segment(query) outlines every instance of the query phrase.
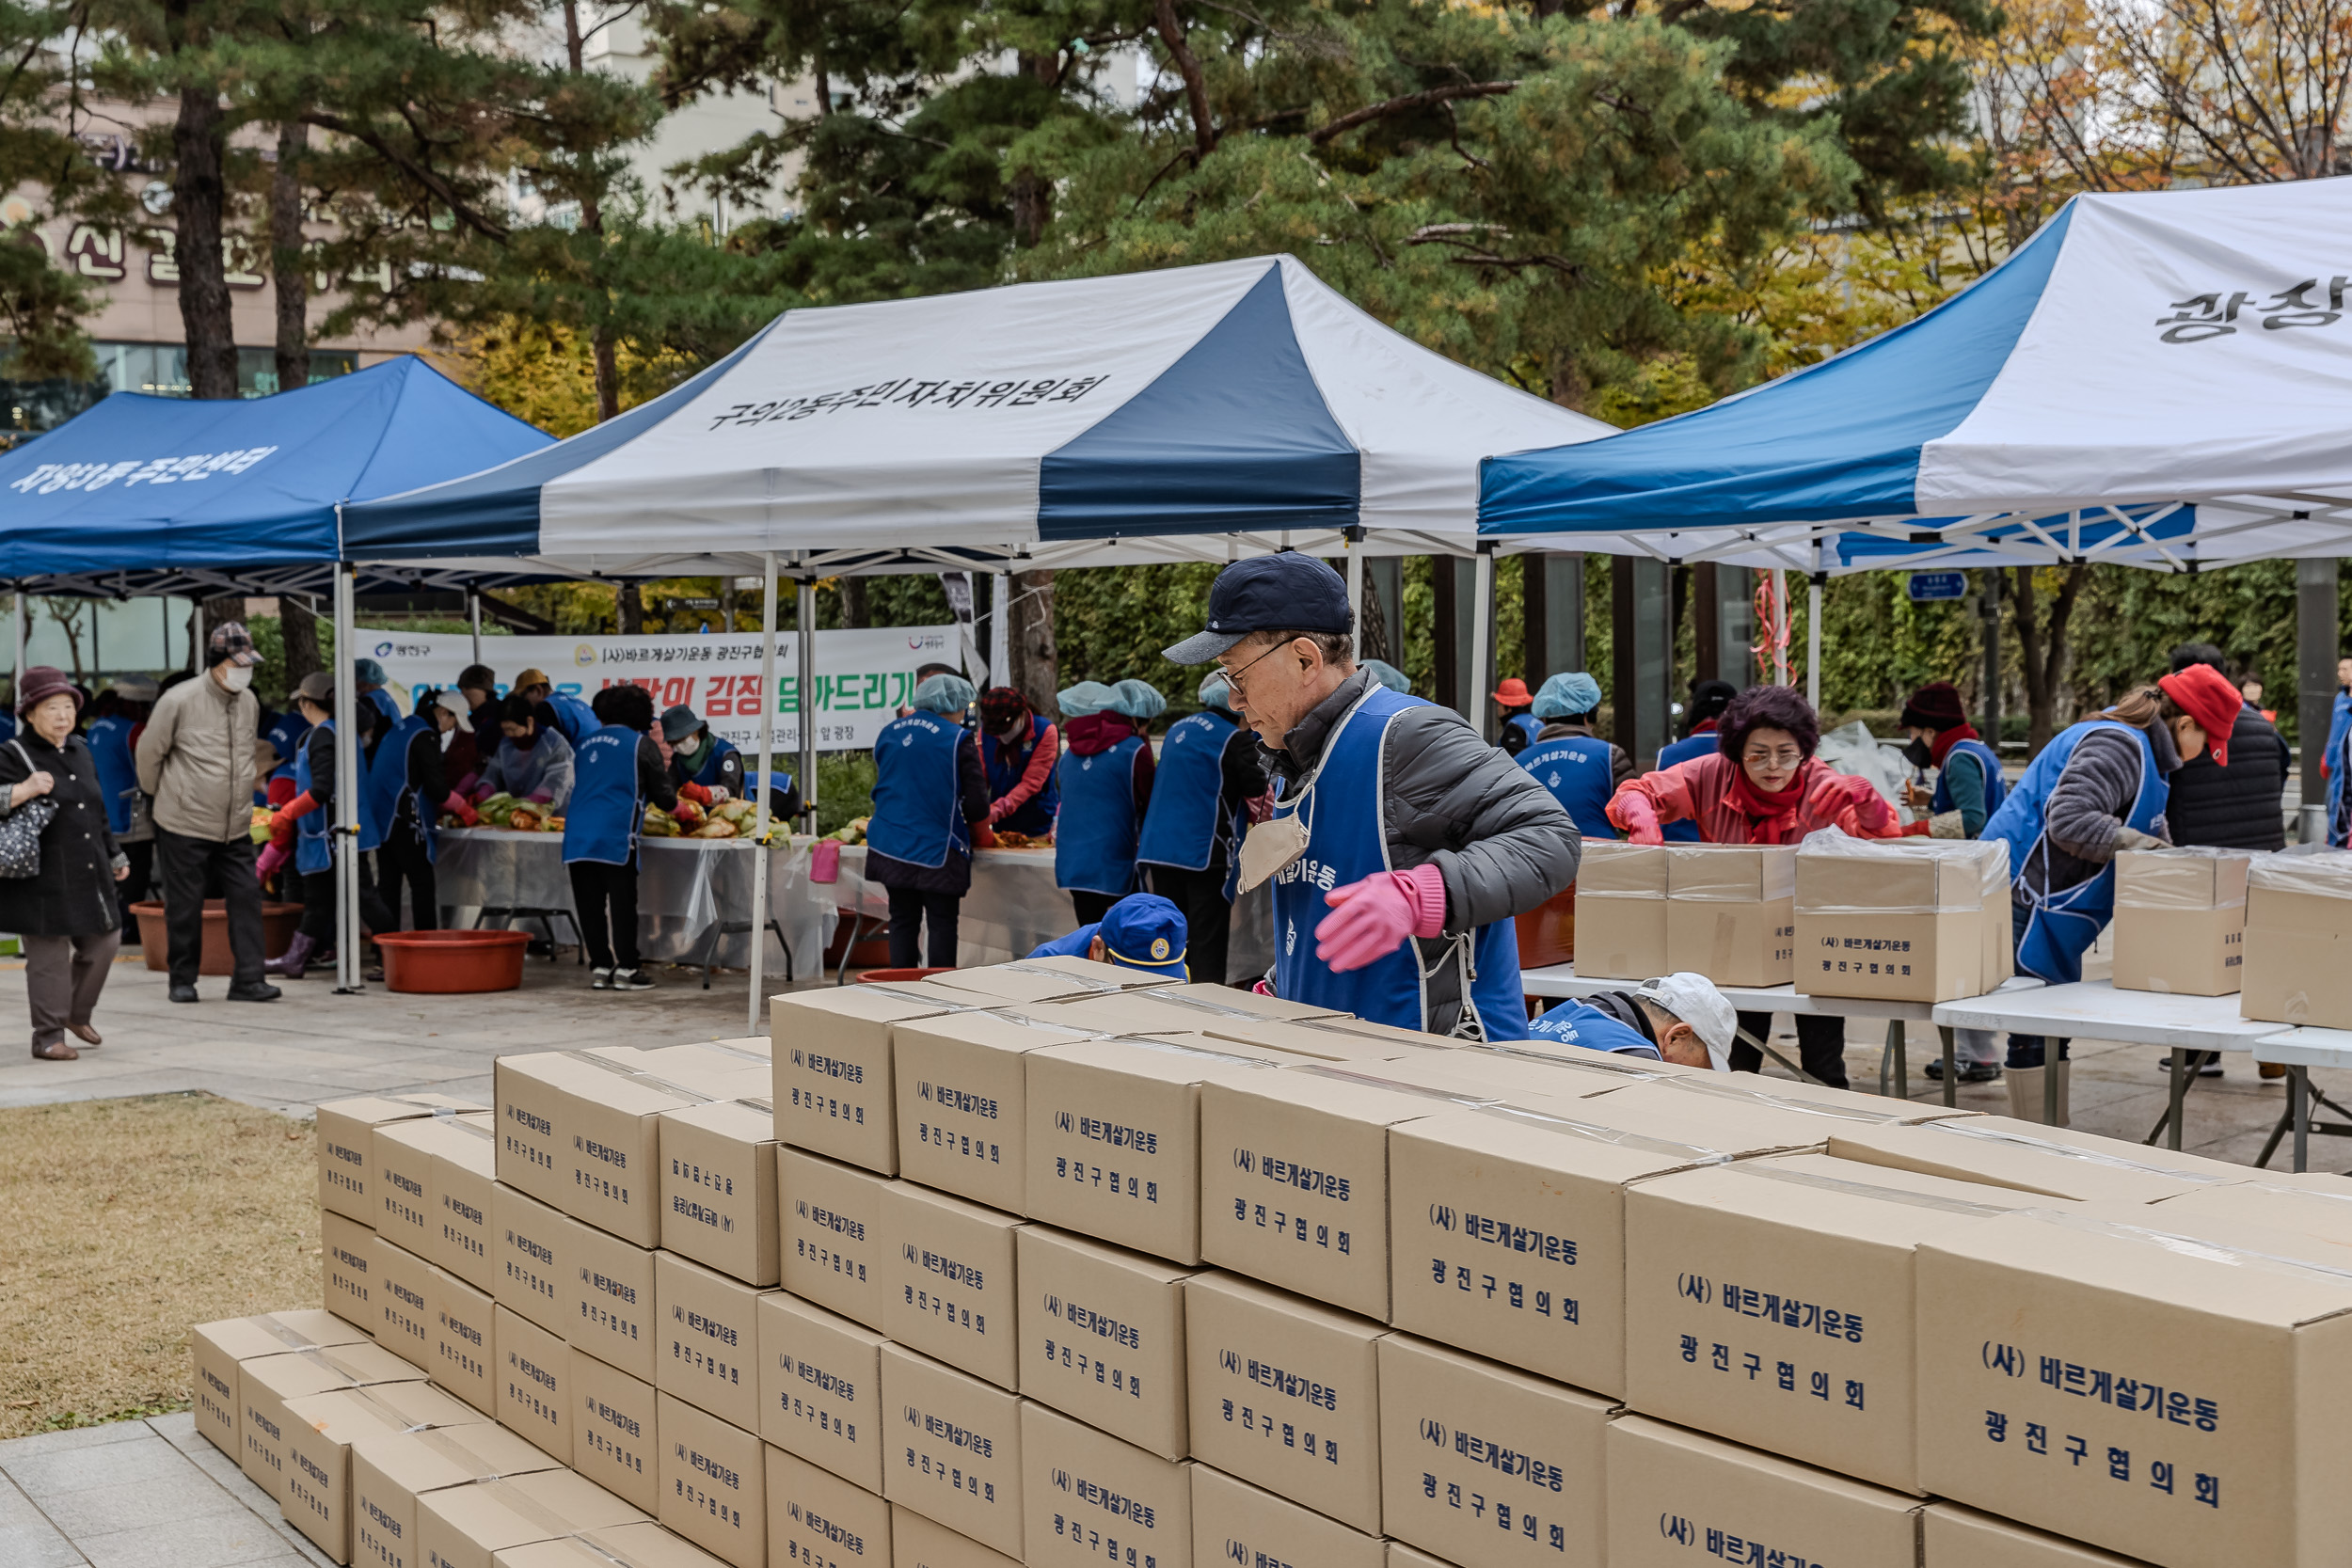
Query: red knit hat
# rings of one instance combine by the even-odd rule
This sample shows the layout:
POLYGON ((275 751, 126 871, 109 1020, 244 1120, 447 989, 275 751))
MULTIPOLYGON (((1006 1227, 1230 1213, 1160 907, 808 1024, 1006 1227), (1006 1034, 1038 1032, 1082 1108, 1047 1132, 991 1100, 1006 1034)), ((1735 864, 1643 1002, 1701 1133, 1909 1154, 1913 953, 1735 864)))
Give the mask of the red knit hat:
POLYGON ((2244 702, 2242 695, 2222 673, 2206 665, 2198 664, 2158 679, 2159 688, 2204 731, 2216 765, 2227 766, 2228 742, 2244 702))

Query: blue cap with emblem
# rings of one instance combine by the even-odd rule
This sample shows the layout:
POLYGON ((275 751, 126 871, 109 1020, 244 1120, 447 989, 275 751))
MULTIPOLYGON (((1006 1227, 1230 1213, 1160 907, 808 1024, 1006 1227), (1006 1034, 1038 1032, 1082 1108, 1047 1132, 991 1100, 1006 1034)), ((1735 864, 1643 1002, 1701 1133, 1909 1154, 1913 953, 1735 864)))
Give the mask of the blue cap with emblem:
POLYGON ((1182 980, 1189 977, 1184 960, 1188 935, 1185 918, 1176 905, 1165 897, 1149 894, 1136 894, 1120 898, 1108 909, 1096 932, 1104 944, 1105 958, 1118 965, 1182 980))
POLYGON ((1206 630, 1164 650, 1164 657, 1180 665, 1199 665, 1218 657, 1251 632, 1269 630, 1343 634, 1354 631, 1344 579, 1321 559, 1291 550, 1234 562, 1222 569, 1211 590, 1206 630))

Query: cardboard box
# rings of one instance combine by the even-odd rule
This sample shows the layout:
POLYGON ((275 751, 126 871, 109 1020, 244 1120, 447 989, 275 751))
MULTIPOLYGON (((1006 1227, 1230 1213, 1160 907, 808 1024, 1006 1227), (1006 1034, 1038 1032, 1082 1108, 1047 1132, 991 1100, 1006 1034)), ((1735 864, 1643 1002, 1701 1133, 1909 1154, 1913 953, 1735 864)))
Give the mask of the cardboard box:
POLYGON ((2200 847, 2182 847, 2150 851, 2123 850, 2115 855, 2115 911, 2112 927, 2113 982, 2117 989, 2210 996, 2238 992, 2243 971, 2248 879, 2255 858, 2250 852, 2200 847))
POLYGON ((568 1245, 571 1262, 563 1295, 564 1338, 580 1349, 644 1380, 658 1382, 656 1368, 662 1342, 655 1291, 655 1252, 590 1226, 576 1223, 568 1245))
POLYGON ((780 1449, 769 1445, 764 1450, 768 1557, 771 1568, 887 1568, 892 1560, 892 1508, 882 1497, 780 1449))
POLYGON ((882 1325, 885 1287, 882 1274, 886 1243, 882 1227, 883 1197, 897 1183, 891 1179, 787 1147, 779 1149, 778 1167, 782 1284, 788 1291, 880 1331, 882 1325))
POLYGON ((354 1441, 428 1428, 459 1428, 486 1422, 487 1418, 442 1391, 420 1383, 390 1383, 369 1387, 347 1388, 293 1400, 286 1402, 286 1464, 277 1498, 286 1518, 338 1564, 353 1561, 353 1525, 350 1453, 354 1441))
POLYGON ((432 1265, 378 1235, 370 1238, 368 1250, 371 1300, 377 1315, 372 1326, 377 1343, 422 1368, 430 1364, 432 1350, 432 1265))
POLYGON ((481 1124, 462 1117, 444 1123, 454 1132, 438 1140, 433 1149, 427 1176, 427 1198, 434 1224, 423 1254, 435 1264, 478 1289, 495 1292, 500 1271, 493 1258, 492 1207, 498 1134, 495 1124, 481 1124))
POLYGON ((1386 1544, 1378 1536, 1358 1531, 1279 1496, 1200 1463, 1191 1465, 1194 1529, 1193 1568, 1387 1568, 1386 1544))
POLYGON ((487 1112, 448 1117, 420 1117, 378 1126, 372 1131, 373 1148, 368 1183, 373 1202, 367 1220, 382 1237, 427 1259, 437 1225, 431 1197, 431 1168, 436 1149, 489 1140, 491 1117, 487 1112))
POLYGON ((503 1550, 493 1556, 493 1568, 612 1568, 617 1563, 627 1568, 722 1568, 720 1560, 652 1523, 609 1527, 503 1550))
POLYGON ((2145 1568, 2128 1559, 1950 1503, 1931 1503, 1923 1513, 1923 1561, 1932 1568, 2145 1568))
POLYGON ((1578 940, 1575 962, 1580 976, 1643 980, 1671 972, 1677 966, 1669 960, 1667 927, 1667 874, 1665 847, 1618 841, 1586 840, 1574 886, 1578 940))
POLYGON ((1454 1568, 1454 1564, 1432 1554, 1422 1552, 1401 1542, 1391 1540, 1387 1543, 1387 1568, 1454 1568))
POLYGON ((1027 1053, 1028 1188, 1030 1217, 1186 1264, 1200 1263, 1200 1095, 1201 1084, 1214 1080, 1239 1082, 1275 1069, 1272 1058, 1184 1043, 1102 1039, 1027 1053))
POLYGON ((653 1297, 657 1307, 655 1344, 655 1386, 739 1428, 755 1431, 760 1423, 758 1311, 764 1294, 749 1285, 666 1252, 654 1254, 653 1297))
POLYGON ((883 1250, 883 1330, 891 1338, 1007 1388, 1018 1389, 1016 1239, 1025 1223, 1017 1217, 902 1181, 884 1194, 882 1225, 890 1244, 883 1250))
POLYGON ((424 1568, 418 1551, 417 1500, 421 1495, 490 1475, 512 1476, 562 1468, 561 1464, 501 1426, 485 1423, 366 1436, 354 1440, 350 1457, 354 1560, 370 1568, 424 1568))
POLYGON ((498 1378, 495 1346, 495 1305, 492 1296, 436 1267, 431 1272, 427 1294, 429 1340, 424 1363, 434 1383, 487 1416, 495 1416, 498 1378))
POLYGON ((1022 1412, 1025 1562, 1032 1568, 1092 1568, 1097 1561, 1122 1565, 1132 1556, 1140 1568, 1190 1568, 1193 1558, 1192 1464, 1149 1453, 1033 1402, 1025 1402, 1022 1412))
POLYGON ((901 1505, 892 1503, 892 1568, 1021 1568, 1017 1561, 901 1505))
POLYGON ((1639 1183, 1627 1196, 1627 1402, 1634 1410, 1899 1490, 1919 1492, 1914 1370, 1916 1248, 1963 1236, 2001 1213, 2038 1201, 1999 1188, 1802 1154, 1669 1175, 1639 1183))
POLYGON ((1804 994, 1933 1002, 1983 994, 1998 987, 2011 973, 2010 874, 2004 842, 1909 838, 1865 840, 1839 836, 1834 845, 1800 847, 1795 860, 1795 988, 1804 994))
MULTIPOLYGON (((2233 1180, 2245 1169, 2099 1136, 1994 1117, 1976 1117, 1908 1127, 1843 1127, 1831 1133, 1826 1152, 1842 1160, 1942 1176, 1956 1180, 2072 1201, 2156 1202, 2233 1180)), ((2011 1205, 2010 1197, 1993 1197, 1988 1200, 2011 1205)))
POLYGON ((1022 1469, 1019 1397, 893 1343, 882 1349, 882 1403, 890 1422, 883 1495, 963 1536, 1017 1560, 1023 1553, 1022 1469))
POLYGON ((373 1230, 339 1212, 323 1210, 320 1216, 325 1308, 372 1335, 378 1318, 372 1283, 373 1230))
MULTIPOLYGON (((2039 1208, 2002 1217, 1920 1247, 1917 1273, 1920 1482, 1940 1496, 2169 1568, 2251 1564, 2308 1568, 2341 1560, 2352 1503, 2338 1472, 2352 1423, 2343 1401, 2316 1395, 2352 1369, 2352 1250, 2310 1233, 2232 1221, 2233 1243, 2178 1239, 2195 1216, 2185 1210, 2153 1226, 2147 1207, 2106 1204, 2062 1212, 2039 1208)), ((2153 1212, 2212 1200, 2201 1196, 2174 1199, 2153 1212)))
POLYGON ((559 1334, 568 1326, 564 1311, 566 1282, 575 1268, 575 1243, 585 1227, 546 1204, 501 1182, 494 1190, 490 1213, 494 1275, 492 1293, 497 1304, 559 1334))
POLYGON ((1027 1208, 1025 1053, 1034 1050, 1093 1037, 1090 1029, 984 1011, 904 1022, 893 1030, 900 1173, 907 1179, 1011 1212, 1024 1213, 1027 1208))
POLYGON ((1292 1069, 1201 1087, 1201 1252, 1210 1262, 1384 1322, 1390 1314, 1389 1139, 1391 1130, 1454 1108, 1441 1095, 1292 1069))
POLYGON ((1387 1533, 1426 1549, 1444 1551, 1467 1568, 1528 1568, 1540 1563, 1603 1562, 1604 1437, 1613 1402, 1405 1335, 1391 1335, 1378 1344, 1383 1519, 1387 1533))
POLYGON ((1721 984, 1768 986, 1790 982, 1794 969, 1794 906, 1795 846, 1667 845, 1666 970, 1693 970, 1721 984))
POLYGON ((1025 958, 1008 963, 956 969, 929 978, 928 985, 988 999, 986 1005, 1048 1002, 1067 998, 1107 994, 1168 986, 1168 978, 1108 962, 1100 962, 1078 957, 1025 958))
POLYGON ((880 1385, 882 1336, 843 1317, 781 1291, 760 1297, 757 1312, 759 1431, 766 1441, 829 1470, 870 1493, 883 1488, 884 1421, 880 1385))
POLYGON ((1346 1016, 1342 1010, 1235 989, 1217 982, 1192 981, 1182 984, 1151 988, 1149 994, 1154 1004, 1199 1009, 1216 1017, 1299 1022, 1338 1019, 1346 1016))
POLYGON ((661 1117, 661 1246, 754 1286, 773 1287, 779 1280, 775 1122, 770 1101, 762 1099, 720 1101, 664 1113, 661 1117))
POLYGON ((572 1465, 580 1473, 641 1509, 652 1512, 659 1508, 658 1405, 656 1386, 575 1349, 569 1361, 569 1389, 574 1404, 572 1465))
POLYGON ((421 1494, 417 1500, 419 1561, 425 1568, 493 1568, 494 1555, 516 1547, 610 1527, 647 1522, 643 1513, 569 1470, 558 1469, 471 1481, 421 1494))
POLYGON ((1226 1020, 1211 1017, 1200 1022, 1199 1031, 1212 1049, 1243 1048, 1247 1053, 1273 1055, 1289 1066, 1300 1059, 1310 1065, 1375 1067, 1399 1060, 1442 1062, 1468 1046, 1438 1036, 1393 1030, 1365 1021, 1336 1018, 1299 1021, 1246 1019, 1226 1020), (1384 1034, 1363 1033, 1350 1024, 1384 1034))
POLYGON ((320 1208, 373 1227, 378 1199, 372 1180, 374 1154, 374 1129, 388 1123, 421 1117, 488 1110, 477 1102, 431 1093, 392 1096, 364 1096, 319 1105, 315 1124, 320 1179, 320 1208))
POLYGON ((1375 1348, 1386 1326, 1229 1275, 1206 1272, 1185 1281, 1188 1418, 1193 1456, 1369 1533, 1381 1529, 1379 1397, 1375 1348))
POLYGON ((2265 856, 2249 869, 2240 1015, 2249 1019, 2334 1028, 2352 1027, 2352 852, 2333 851, 2307 856, 2265 856))
POLYGON ((785 1143, 890 1176, 898 1174, 892 1031, 895 1023, 973 1008, 980 998, 919 982, 908 985, 839 987, 778 995, 771 1002, 771 1033, 776 1045, 771 1093, 777 1136, 785 1143))
POLYGON ((1920 1556, 1921 1503, 1919 1499, 1635 1416, 1611 1422, 1607 1438, 1607 1560, 1613 1568, 1677 1568, 1708 1556, 1741 1563, 1940 1564, 1932 1552, 1920 1556))
POLYGON ((571 1463, 575 1441, 573 1417, 576 1404, 571 1386, 571 1349, 560 1337, 501 1306, 494 1308, 494 1349, 498 1367, 495 1414, 501 1424, 524 1436, 561 1463, 571 1463))
POLYGON ((243 1450, 238 1433, 241 1406, 237 1370, 243 1362, 263 1355, 370 1343, 366 1330, 323 1309, 298 1309, 291 1311, 223 1320, 196 1326, 190 1332, 195 1390, 193 1412, 197 1432, 234 1461, 243 1450))
POLYGON ((1018 1235, 1018 1276, 1020 1284, 1020 1386, 1027 1395, 1168 1459, 1188 1454, 1184 1282, 1194 1271, 1040 1226, 1029 1226, 1018 1235))
POLYGON ((660 1522, 738 1568, 765 1568, 768 1534, 766 1467, 763 1447, 756 1435, 720 1419, 667 1393, 658 1392, 660 1522))
POLYGON ((289 1352, 248 1359, 238 1366, 240 1466, 248 1479, 273 1497, 282 1498, 289 1464, 287 1406, 290 1402, 338 1389, 426 1380, 422 1370, 371 1343, 289 1352))

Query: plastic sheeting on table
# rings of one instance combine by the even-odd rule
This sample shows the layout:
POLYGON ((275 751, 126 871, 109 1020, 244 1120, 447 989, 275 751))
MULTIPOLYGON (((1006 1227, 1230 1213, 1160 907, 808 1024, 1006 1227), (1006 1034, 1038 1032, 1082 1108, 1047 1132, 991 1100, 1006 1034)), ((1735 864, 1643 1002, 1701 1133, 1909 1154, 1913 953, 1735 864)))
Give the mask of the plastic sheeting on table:
MULTIPOLYGON (((755 847, 745 841, 645 838, 640 842, 639 939, 642 957, 649 961, 748 968, 755 847)), ((562 854, 562 835, 484 829, 444 829, 440 832, 436 878, 444 921, 453 927, 471 926, 484 909, 552 909, 578 916, 562 854)), ((831 891, 809 881, 812 845, 806 840, 770 848, 770 915, 787 939, 789 955, 769 938, 769 974, 804 978, 818 974, 837 918, 831 891)), ((556 934, 566 941, 571 933, 559 920, 556 934)))

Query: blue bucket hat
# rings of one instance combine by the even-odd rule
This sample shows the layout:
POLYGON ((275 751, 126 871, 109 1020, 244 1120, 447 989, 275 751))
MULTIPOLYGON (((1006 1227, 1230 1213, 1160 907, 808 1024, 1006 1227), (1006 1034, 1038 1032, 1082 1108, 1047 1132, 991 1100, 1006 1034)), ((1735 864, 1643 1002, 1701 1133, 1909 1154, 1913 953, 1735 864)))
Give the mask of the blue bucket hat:
POLYGON ((1587 672, 1554 673, 1543 683, 1533 704, 1533 715, 1540 721, 1554 721, 1590 712, 1601 705, 1602 694, 1597 682, 1587 672))
POLYGON ((1189 978, 1185 960, 1188 934, 1185 918, 1177 906, 1166 897, 1149 894, 1134 894, 1121 898, 1109 908, 1097 929, 1109 961, 1124 967, 1181 980, 1189 978))

